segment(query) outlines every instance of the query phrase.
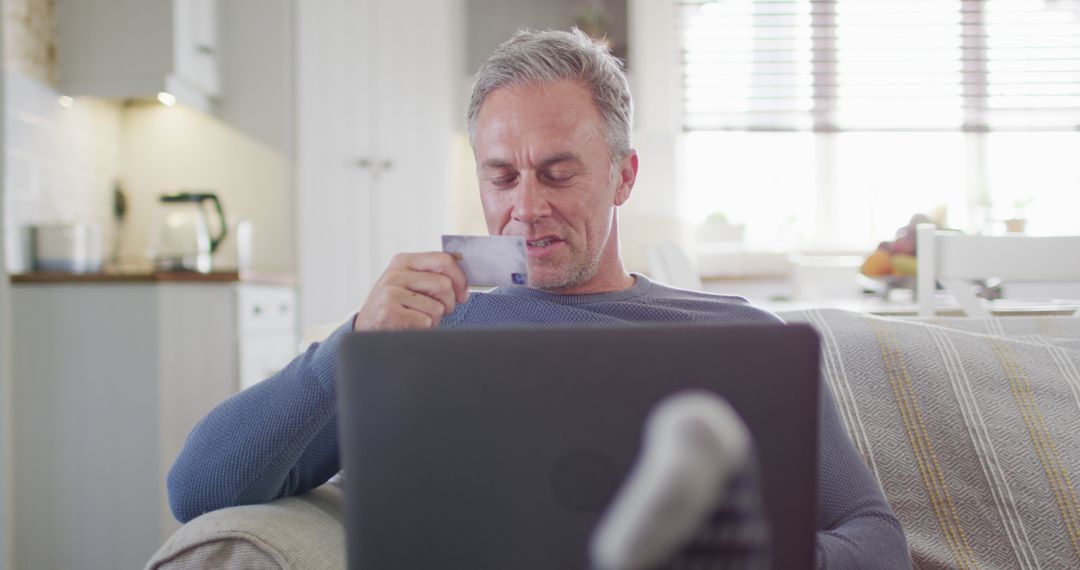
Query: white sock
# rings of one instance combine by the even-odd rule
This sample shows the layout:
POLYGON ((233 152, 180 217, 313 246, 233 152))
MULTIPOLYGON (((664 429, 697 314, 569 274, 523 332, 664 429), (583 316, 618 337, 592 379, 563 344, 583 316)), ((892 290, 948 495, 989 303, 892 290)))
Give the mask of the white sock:
POLYGON ((643 446, 635 465, 593 534, 590 549, 592 564, 599 570, 631 570, 654 567, 670 559, 691 540, 724 499, 722 495, 733 477, 745 467, 750 445, 749 432, 731 406, 712 393, 701 391, 684 391, 665 398, 655 406, 646 423, 643 446))

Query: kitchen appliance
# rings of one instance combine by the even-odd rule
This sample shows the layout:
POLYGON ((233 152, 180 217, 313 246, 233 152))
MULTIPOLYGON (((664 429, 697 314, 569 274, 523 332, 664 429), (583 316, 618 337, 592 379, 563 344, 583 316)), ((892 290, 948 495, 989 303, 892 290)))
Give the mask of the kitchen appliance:
POLYGON ((213 269, 212 257, 226 236, 227 228, 221 203, 216 194, 207 192, 182 192, 160 196, 156 226, 149 254, 157 271, 195 271, 207 273, 213 269), (210 218, 215 217, 216 233, 212 236, 210 218), (207 204, 213 204, 213 214, 208 214, 207 204))
POLYGON ((75 223, 71 224, 58 224, 36 225, 29 228, 30 251, 32 258, 32 266, 35 271, 73 273, 93 273, 101 271, 104 257, 101 225, 94 223, 75 223))

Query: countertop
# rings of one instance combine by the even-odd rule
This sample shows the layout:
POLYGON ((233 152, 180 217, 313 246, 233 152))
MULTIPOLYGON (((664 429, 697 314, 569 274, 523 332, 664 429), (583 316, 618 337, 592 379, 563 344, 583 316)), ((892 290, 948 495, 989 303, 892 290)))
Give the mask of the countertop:
POLYGON ((292 275, 252 272, 222 271, 209 273, 189 272, 108 272, 81 274, 42 272, 36 272, 10 275, 10 283, 15 284, 114 283, 229 283, 238 282, 267 285, 288 286, 295 286, 295 279, 292 275))

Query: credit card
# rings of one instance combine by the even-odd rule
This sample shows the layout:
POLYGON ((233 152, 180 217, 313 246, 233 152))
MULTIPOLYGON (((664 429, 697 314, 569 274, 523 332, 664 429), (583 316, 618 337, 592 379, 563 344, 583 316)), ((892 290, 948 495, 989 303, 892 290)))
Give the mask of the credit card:
POLYGON ((528 266, 526 242, 523 236, 489 236, 443 235, 442 240, 443 251, 454 256, 465 273, 469 287, 488 287, 525 286, 528 282, 528 266))

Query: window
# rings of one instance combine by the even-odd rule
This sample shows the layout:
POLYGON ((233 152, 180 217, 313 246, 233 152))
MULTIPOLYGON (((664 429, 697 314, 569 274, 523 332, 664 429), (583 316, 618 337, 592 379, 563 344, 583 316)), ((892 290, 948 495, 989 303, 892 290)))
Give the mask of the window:
POLYGON ((747 227, 747 240, 782 246, 793 244, 832 248, 867 248, 888 237, 915 212, 946 212, 949 225, 972 231, 989 231, 994 221, 1016 216, 1027 216, 1031 233, 1078 233, 1080 226, 1075 220, 1080 192, 1080 65, 1080 0, 681 0, 680 5, 685 177, 688 210, 699 220, 716 211, 747 227))

